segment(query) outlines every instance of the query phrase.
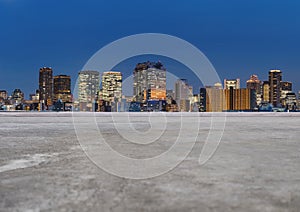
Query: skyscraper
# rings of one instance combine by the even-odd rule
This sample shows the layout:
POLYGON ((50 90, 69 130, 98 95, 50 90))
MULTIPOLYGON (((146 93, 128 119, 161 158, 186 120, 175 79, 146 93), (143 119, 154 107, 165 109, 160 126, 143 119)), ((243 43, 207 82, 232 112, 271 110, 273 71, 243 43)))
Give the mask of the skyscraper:
POLYGON ((53 73, 52 68, 46 67, 42 67, 44 68, 40 68, 39 73, 39 83, 40 99, 41 103, 45 104, 47 106, 51 106, 53 103, 53 73))
POLYGON ((226 106, 224 109, 231 111, 248 111, 253 110, 256 106, 256 93, 254 89, 245 88, 235 89, 232 88, 228 89, 224 89, 226 101, 225 99, 226 106))
POLYGON ((269 103, 270 101, 270 85, 269 81, 264 81, 263 83, 262 94, 262 98, 264 99, 262 99, 264 103, 269 103))
POLYGON ((110 103, 115 102, 121 102, 122 96, 122 73, 120 72, 115 72, 111 71, 109 72, 104 72, 102 76, 102 96, 103 100, 110 102, 110 103))
MULTIPOLYGON (((225 92, 224 91, 221 84, 219 83, 217 83, 213 86, 206 86, 205 90, 206 98, 205 96, 206 104, 206 112, 222 112, 226 106, 225 92)), ((204 93, 204 90, 201 91, 204 93)))
POLYGON ((143 62, 145 63, 141 63, 137 64, 133 72, 133 79, 134 81, 133 86, 133 90, 134 100, 138 102, 146 102, 149 100, 166 100, 166 70, 162 63, 158 62, 143 62))
POLYGON ((94 111, 95 108, 93 107, 96 99, 97 93, 99 89, 100 83, 100 75, 98 71, 94 71, 84 70, 86 71, 81 71, 79 72, 78 81, 78 98, 79 106, 81 111, 94 111))
POLYGON ((262 82, 259 80, 257 75, 252 75, 249 80, 247 80, 246 84, 248 89, 251 89, 255 91, 256 95, 256 105, 260 105, 262 101, 262 82))
POLYGON ((190 103, 193 97, 193 89, 191 85, 190 87, 186 79, 178 79, 175 83, 175 100, 177 104, 179 111, 186 111, 186 112, 190 110, 190 103))
POLYGON ((224 79, 224 89, 228 89, 232 88, 235 89, 239 89, 240 87, 240 79, 238 78, 236 79, 224 79))
POLYGON ((68 103, 72 102, 71 87, 71 77, 66 75, 56 75, 58 76, 54 76, 54 102, 56 102, 59 100, 60 100, 65 103, 70 102, 68 103))
POLYGON ((229 89, 222 89, 222 85, 216 82, 215 86, 205 86, 207 87, 200 90, 200 111, 212 112, 233 111, 249 111, 253 110, 256 106, 255 90, 247 88, 234 89, 233 87, 229 87, 229 89))
POLYGON ((199 111, 202 112, 206 112, 206 100, 207 102, 206 98, 207 94, 206 93, 206 88, 200 88, 200 98, 199 96, 200 100, 199 111))
POLYGON ((280 106, 281 87, 282 77, 282 72, 279 70, 270 70, 269 72, 269 76, 270 90, 269 97, 270 103, 272 103, 274 107, 276 107, 280 106))

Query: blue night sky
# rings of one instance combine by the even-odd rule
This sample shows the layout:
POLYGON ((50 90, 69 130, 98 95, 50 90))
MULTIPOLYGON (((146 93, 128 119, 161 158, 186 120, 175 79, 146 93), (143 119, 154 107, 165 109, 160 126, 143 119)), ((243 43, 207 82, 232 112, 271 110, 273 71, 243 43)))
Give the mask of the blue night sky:
MULTIPOLYGON (((300 90, 300 57, 300 1, 296 0, 283 1, 275 0, 256 0, 252 1, 230 0, 191 0, 187 1, 153 0, 149 1, 137 0, 117 1, 111 0, 79 1, 75 0, 71 1, 54 0, 50 1, 36 0, 0 0, 0 89, 4 89, 11 93, 14 88, 20 88, 25 92, 26 98, 38 88, 38 72, 40 67, 47 66, 52 67, 55 75, 62 74, 71 75, 74 82, 78 73, 90 57, 103 46, 117 39, 130 35, 140 33, 163 33, 173 35, 183 39, 193 44, 205 54, 215 67, 221 79, 226 78, 241 78, 243 87, 251 74, 257 74, 261 80, 267 80, 269 69, 281 69, 283 73, 283 80, 294 82, 294 91, 300 90)), ((116 67, 126 75, 131 74, 135 65, 125 61, 116 67)), ((171 69, 180 74, 180 70, 185 69, 179 64, 165 61, 166 69, 171 69)), ((188 79, 196 90, 200 86, 193 76, 185 75, 179 77, 188 79)), ((163 63, 165 58, 161 58, 163 63)))

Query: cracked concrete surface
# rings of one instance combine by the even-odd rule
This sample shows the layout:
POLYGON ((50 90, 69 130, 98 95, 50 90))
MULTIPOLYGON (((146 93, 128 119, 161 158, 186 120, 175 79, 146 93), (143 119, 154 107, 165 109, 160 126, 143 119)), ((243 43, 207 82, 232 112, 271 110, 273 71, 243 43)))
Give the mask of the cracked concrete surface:
MULTIPOLYGON (((225 131, 221 143, 213 157, 203 166, 199 166, 198 159, 206 137, 209 131, 207 127, 209 123, 208 115, 199 114, 204 121, 196 144, 186 160, 173 170, 166 174, 152 179, 140 180, 125 179, 110 175, 97 167, 88 159, 80 147, 75 134, 71 113, 0 113, 0 211, 155 211, 300 211, 300 114, 286 113, 253 114, 247 113, 230 113, 227 118, 225 131)), ((105 130, 104 136, 111 141, 111 146, 116 150, 130 156, 143 157, 149 157, 165 151, 173 143, 165 138, 148 148, 144 148, 137 152, 139 148, 121 139, 109 123, 104 114, 97 114, 105 130)), ((141 117, 138 122, 145 125, 138 124, 139 128, 147 127, 147 121, 141 117)), ((170 139, 175 132, 170 132, 170 139)))

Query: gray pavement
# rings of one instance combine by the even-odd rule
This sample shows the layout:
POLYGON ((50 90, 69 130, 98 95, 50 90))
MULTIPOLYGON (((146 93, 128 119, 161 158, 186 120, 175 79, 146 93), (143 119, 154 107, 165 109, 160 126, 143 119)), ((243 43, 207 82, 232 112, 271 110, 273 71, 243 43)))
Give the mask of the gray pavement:
MULTIPOLYGON (((0 113, 0 211, 205 211, 300 211, 300 113, 229 113, 226 119, 226 127, 220 145, 211 159, 201 167, 198 162, 200 153, 209 132, 210 118, 214 114, 197 114, 202 120, 197 141, 192 151, 184 161, 174 169, 163 175, 154 178, 139 180, 121 178, 107 173, 95 165, 85 154, 80 146, 75 132, 71 113, 0 113)), ((180 118, 177 114, 169 114, 173 120, 164 137, 149 146, 133 144, 121 137, 113 127, 112 120, 108 114, 98 113, 96 118, 98 125, 102 130, 103 137, 110 142, 111 147, 124 155, 137 158, 146 158, 161 154, 173 145, 180 118)), ((133 113, 132 122, 138 130, 142 131, 149 128, 148 118, 133 113)))

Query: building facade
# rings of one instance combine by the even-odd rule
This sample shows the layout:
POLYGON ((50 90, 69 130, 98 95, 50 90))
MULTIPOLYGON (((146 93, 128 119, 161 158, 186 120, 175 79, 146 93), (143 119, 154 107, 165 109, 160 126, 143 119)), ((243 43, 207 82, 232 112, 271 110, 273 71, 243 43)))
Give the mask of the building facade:
POLYGON ((208 86, 200 89, 200 111, 205 112, 212 112, 235 111, 253 111, 256 107, 256 93, 254 89, 245 88, 239 89, 234 89, 232 86, 228 89, 223 89, 221 85, 220 87, 217 83, 215 86, 208 86))
POLYGON ((295 93, 294 92, 290 92, 288 93, 287 93, 285 98, 284 101, 284 105, 287 110, 292 111, 296 111, 298 106, 297 105, 297 97, 295 93))
POLYGON ((42 67, 44 68, 40 68, 39 73, 39 88, 40 94, 39 99, 42 104, 48 107, 49 105, 50 107, 53 103, 53 73, 52 68, 46 67, 42 67))
POLYGON ((269 80, 270 86, 269 99, 270 103, 275 107, 279 107, 281 106, 280 102, 281 92, 282 72, 279 70, 270 70, 269 73, 269 80))
POLYGON ((84 70, 86 71, 80 71, 78 75, 78 94, 79 110, 82 111, 95 111, 95 107, 94 109, 96 98, 97 100, 97 93, 99 89, 100 83, 100 73, 97 71, 84 70))
POLYGON ((231 111, 252 111, 257 106, 256 103, 256 93, 254 89, 244 88, 239 89, 235 89, 231 88, 232 89, 226 89, 224 90, 225 94, 224 93, 225 97, 226 107, 225 106, 224 110, 231 111))
POLYGON ((64 103, 70 103, 72 102, 71 85, 71 77, 66 75, 56 75, 58 76, 54 76, 54 102, 56 102, 59 100, 60 100, 64 103))
POLYGON ((247 80, 246 84, 248 89, 251 89, 255 91, 256 95, 256 104, 257 106, 261 104, 262 100, 262 83, 259 79, 257 75, 252 75, 249 80, 247 80))
POLYGON ((269 81, 265 81, 263 82, 262 93, 262 102, 267 103, 271 102, 270 101, 270 85, 269 81))
POLYGON ((205 98, 203 97, 201 98, 205 99, 206 105, 205 108, 206 108, 206 112, 223 112, 226 107, 226 101, 224 89, 223 89, 221 84, 219 83, 217 83, 213 86, 206 86, 205 91, 204 93, 204 88, 201 92, 206 94, 206 96, 205 98))
POLYGON ((133 90, 134 100, 137 102, 141 102, 145 103, 149 100, 166 100, 166 70, 161 62, 145 62, 137 64, 133 72, 133 90))
POLYGON ((280 102, 282 106, 282 107, 286 107, 286 100, 285 102, 287 95, 287 94, 292 92, 292 82, 281 82, 281 89, 280 102))
POLYGON ((111 103, 116 103, 121 102, 122 96, 122 73, 120 72, 115 72, 111 71, 109 72, 104 72, 102 76, 102 94, 101 92, 102 98, 101 96, 102 99, 111 103))
POLYGON ((190 105, 193 99, 193 87, 189 85, 187 80, 185 79, 178 79, 175 83, 175 101, 177 102, 178 110, 183 112, 187 112, 191 110, 190 105))

